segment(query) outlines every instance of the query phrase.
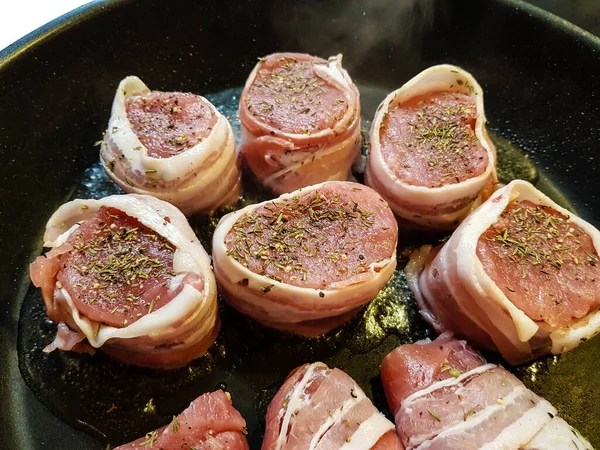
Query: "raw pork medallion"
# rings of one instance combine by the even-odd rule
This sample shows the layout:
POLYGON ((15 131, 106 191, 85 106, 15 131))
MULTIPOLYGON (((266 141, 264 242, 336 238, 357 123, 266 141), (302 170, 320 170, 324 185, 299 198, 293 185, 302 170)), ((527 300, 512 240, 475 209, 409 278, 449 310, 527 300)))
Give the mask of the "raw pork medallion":
POLYGON ((192 450, 249 450, 245 436, 246 430, 246 423, 240 414, 233 406, 229 394, 219 390, 214 392, 204 394, 196 399, 178 416, 174 416, 171 423, 161 428, 146 434, 144 437, 118 447, 114 450, 154 449, 159 450, 192 450))
POLYGON ((221 293, 235 308, 268 326, 308 336, 318 336, 346 322, 366 303, 377 295, 391 277, 396 265, 397 224, 386 202, 375 192, 366 186, 350 182, 327 182, 290 193, 271 201, 249 206, 222 218, 213 236, 213 260, 215 272, 221 293))
POLYGON ((351 176, 351 167, 360 150, 360 113, 359 92, 346 71, 342 67, 342 55, 333 56, 326 60, 305 54, 289 53, 276 53, 260 59, 247 81, 240 100, 239 114, 242 128, 242 153, 246 164, 262 183, 278 194, 290 192, 303 187, 330 180, 348 180, 351 176))
POLYGON ((489 364, 463 341, 455 340, 450 333, 445 333, 434 341, 402 345, 386 356, 381 367, 381 378, 390 409, 395 417, 397 432, 407 450, 446 450, 450 449, 473 450, 592 450, 592 446, 562 419, 557 416, 557 412, 551 404, 525 387, 522 382, 501 366, 489 364))
POLYGON ((472 75, 458 67, 447 65, 439 65, 427 69, 387 96, 378 108, 370 132, 370 146, 365 177, 366 183, 380 193, 388 202, 393 211, 410 226, 423 226, 433 229, 452 229, 491 192, 497 180, 495 147, 489 138, 485 128, 486 121, 483 102, 483 91, 472 75))
POLYGON ((108 126, 100 151, 101 162, 110 178, 126 192, 151 195, 174 204, 187 215, 210 211, 220 206, 236 201, 241 191, 239 163, 234 136, 228 120, 205 98, 189 93, 151 91, 138 77, 130 76, 121 81, 116 93, 108 126))
POLYGON ((600 234, 596 228, 558 205, 527 182, 516 180, 499 190, 463 222, 440 250, 425 246, 414 253, 406 269, 409 286, 415 294, 424 316, 438 331, 453 330, 479 346, 500 352, 511 364, 521 363, 543 354, 566 352, 600 331, 600 265, 598 253, 600 234))
POLYGON ((333 449, 346 450, 404 450, 394 431, 394 425, 375 408, 370 400, 352 378, 338 368, 330 369, 325 364, 318 362, 311 364, 306 364, 291 373, 270 404, 267 413, 265 434, 261 450, 329 450, 333 449))
POLYGON ((165 369, 177 367, 203 355, 215 339, 219 329, 216 288, 209 257, 197 239, 182 213, 170 204, 149 196, 130 194, 112 196, 97 200, 75 200, 61 206, 47 222, 44 246, 52 249, 43 256, 38 257, 30 268, 31 280, 41 289, 48 317, 58 324, 58 333, 53 343, 46 348, 45 353, 58 349, 92 353, 98 348, 124 363, 165 369))

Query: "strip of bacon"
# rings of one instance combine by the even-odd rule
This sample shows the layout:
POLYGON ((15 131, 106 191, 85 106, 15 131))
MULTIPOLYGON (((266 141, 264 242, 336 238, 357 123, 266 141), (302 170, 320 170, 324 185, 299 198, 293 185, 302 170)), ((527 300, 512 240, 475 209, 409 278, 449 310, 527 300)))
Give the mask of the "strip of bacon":
POLYGON ((233 407, 230 395, 219 390, 214 392, 203 394, 192 402, 182 413, 175 417, 170 424, 148 433, 143 437, 132 442, 115 448, 117 450, 152 449, 161 450, 174 449, 219 450, 248 450, 249 448, 245 435, 246 431, 246 423, 238 411, 233 407))
POLYGON ((265 437, 263 441, 262 450, 327 450, 331 449, 356 450, 381 449, 391 450, 403 448, 394 432, 394 425, 377 410, 356 382, 341 370, 328 368, 325 364, 318 362, 300 367, 289 376, 272 401, 267 411, 265 437))
POLYGON ((107 130, 100 148, 100 159, 109 177, 127 193, 148 194, 173 204, 187 215, 214 210, 218 207, 235 202, 241 191, 240 170, 234 135, 228 120, 206 99, 197 95, 174 92, 170 93, 151 91, 138 77, 130 76, 122 80, 117 89, 107 130))
POLYGON ((30 270, 33 283, 42 289, 42 295, 49 317, 60 325, 57 337, 47 351, 57 349, 92 352, 96 348, 127 364, 166 369, 177 367, 203 355, 214 341, 220 326, 218 311, 216 285, 209 258, 181 212, 172 205, 152 197, 130 194, 106 197, 100 200, 75 200, 61 206, 50 219, 46 227, 45 246, 53 249, 32 264, 30 270))
POLYGON ((396 263, 397 226, 394 217, 386 202, 373 190, 363 185, 349 182, 327 182, 290 193, 271 201, 249 206, 222 218, 213 236, 213 261, 220 290, 226 300, 243 313, 268 326, 312 337, 321 335, 349 320, 366 303, 376 296, 392 276, 396 263))
POLYGON ((455 340, 450 333, 444 333, 434 341, 402 345, 386 356, 381 366, 381 377, 388 402, 395 418, 397 432, 407 450, 442 450, 458 448, 462 450, 496 449, 517 450, 524 449, 563 448, 592 449, 591 445, 557 416, 555 408, 548 402, 527 389, 520 380, 502 367, 494 364, 489 364, 463 341, 455 340))
POLYGON ((365 181, 385 198, 394 212, 409 226, 443 230, 451 230, 489 195, 497 181, 495 148, 486 131, 482 89, 472 75, 457 66, 439 65, 428 68, 387 96, 378 108, 370 132, 370 147, 365 175, 365 181))
POLYGON ((360 113, 359 92, 346 71, 342 67, 342 55, 333 56, 326 60, 305 54, 291 53, 276 53, 260 59, 247 81, 240 100, 239 114, 242 128, 242 152, 245 162, 261 183, 279 194, 293 191, 303 187, 331 180, 347 180, 351 178, 351 167, 360 152, 360 113))
POLYGON ((414 252, 406 269, 409 287, 415 295, 424 316, 438 332, 452 330, 481 347, 500 352, 510 364, 518 364, 547 353, 558 354, 569 350, 600 332, 600 295, 597 287, 600 280, 599 250, 600 246, 600 232, 590 224, 561 207, 527 182, 516 180, 499 190, 463 222, 441 249, 433 249, 429 245, 414 252))

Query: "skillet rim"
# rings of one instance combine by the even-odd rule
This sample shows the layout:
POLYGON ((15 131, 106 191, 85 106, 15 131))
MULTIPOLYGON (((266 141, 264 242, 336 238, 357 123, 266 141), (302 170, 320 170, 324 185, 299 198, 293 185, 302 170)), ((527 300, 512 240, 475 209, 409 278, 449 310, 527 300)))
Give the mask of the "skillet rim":
MULTIPOLYGON (((134 0, 94 0, 56 18, 24 36, 0 51, 0 71, 9 70, 12 62, 23 56, 27 56, 26 52, 32 47, 42 44, 52 36, 79 24, 95 16, 108 8, 115 8, 124 3, 132 2, 134 0)), ((600 50, 600 37, 542 8, 522 0, 489 0, 509 7, 511 6, 536 18, 546 22, 559 30, 600 50)))
POLYGON ((25 35, 3 49, 0 50, 0 71, 9 70, 12 63, 22 57, 26 57, 28 50, 35 46, 41 45, 53 36, 60 33, 89 19, 107 9, 116 7, 127 2, 131 2, 131 0, 93 0, 56 18, 25 35))

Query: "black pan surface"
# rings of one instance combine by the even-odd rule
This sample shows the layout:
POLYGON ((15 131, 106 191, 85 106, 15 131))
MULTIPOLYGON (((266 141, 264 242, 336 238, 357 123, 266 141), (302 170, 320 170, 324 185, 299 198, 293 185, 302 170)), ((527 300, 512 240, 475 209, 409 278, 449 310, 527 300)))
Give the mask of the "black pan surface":
MULTIPOLYGON (((247 421, 251 448, 260 449, 265 408, 290 369, 307 361, 320 360, 343 369, 353 376, 382 410, 386 409, 377 369, 383 356, 397 345, 434 335, 419 317, 400 270, 379 297, 348 325, 318 340, 305 340, 264 329, 222 305, 223 332, 207 356, 178 371, 162 372, 121 366, 100 355, 93 358, 56 352, 45 357, 40 350, 50 341, 54 328, 45 320, 38 291, 30 288, 27 266, 41 251, 41 239, 46 220, 59 205, 75 196, 103 196, 117 191, 99 169, 97 149, 93 145, 105 127, 116 85, 123 76, 137 74, 153 89, 190 91, 205 94, 235 122, 237 96, 257 57, 275 51, 300 51, 326 56, 342 51, 345 66, 361 89, 364 119, 369 120, 382 97, 428 66, 445 62, 459 65, 472 72, 485 90, 486 111, 499 151, 502 177, 524 177, 595 225, 600 225, 596 153, 600 132, 600 39, 518 0, 384 0, 357 2, 313 0, 292 3, 269 0, 205 2, 99 1, 70 14, 0 52, 0 168, 0 243, 2 292, 0 318, 0 449, 65 449, 98 448, 123 443, 165 423, 199 394, 220 387, 227 389, 247 421)), ((564 356, 544 358, 514 370, 526 384, 552 402, 570 423, 600 448, 600 377, 597 360, 600 338, 592 339, 564 356)), ((196 217, 190 221, 206 246, 217 218, 196 217)), ((440 236, 401 234, 399 252, 424 242, 435 242, 440 236)), ((269 197, 246 177, 244 202, 269 197)))

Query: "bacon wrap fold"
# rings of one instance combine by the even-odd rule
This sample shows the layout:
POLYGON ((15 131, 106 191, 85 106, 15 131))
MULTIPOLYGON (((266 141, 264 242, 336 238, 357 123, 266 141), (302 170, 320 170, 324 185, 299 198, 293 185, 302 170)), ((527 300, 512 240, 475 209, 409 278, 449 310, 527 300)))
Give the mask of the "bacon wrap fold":
POLYGON ((388 202, 395 214, 406 221, 408 226, 424 226, 431 229, 444 230, 451 230, 485 199, 481 196, 487 196, 497 182, 495 148, 485 129, 486 120, 483 101, 483 90, 471 74, 458 67, 450 65, 439 65, 428 68, 388 95, 379 106, 371 126, 370 135, 370 146, 365 175, 365 183, 379 192, 388 202), (475 100, 477 111, 475 134, 488 155, 488 164, 483 173, 456 184, 450 184, 435 188, 413 185, 400 180, 384 160, 381 150, 380 129, 389 110, 415 97, 440 91, 462 93, 470 96, 475 100), (457 84, 457 79, 464 80, 461 84, 457 84))
POLYGON ((326 181, 351 179, 352 165, 360 153, 361 138, 360 131, 360 112, 359 91, 342 65, 342 55, 333 56, 326 61, 305 54, 291 53, 280 53, 267 56, 257 64, 247 80, 240 100, 239 115, 241 124, 242 140, 241 152, 245 162, 262 184, 268 187, 278 194, 286 193, 308 186, 326 181), (315 61, 314 66, 315 74, 327 82, 343 91, 348 107, 344 115, 333 127, 306 134, 285 132, 273 127, 251 114, 247 106, 246 97, 261 65, 286 57, 293 58, 302 61, 315 61))
POLYGON ((121 362, 146 367, 169 369, 181 366, 203 355, 216 339, 220 326, 218 311, 216 283, 211 268, 210 258, 189 226, 184 215, 174 206, 150 196, 129 194, 111 196, 98 200, 74 200, 63 205, 55 212, 46 225, 44 246, 54 248, 44 256, 39 256, 31 266, 30 273, 34 285, 42 288, 42 295, 49 318, 60 325, 57 338, 45 351, 50 352, 56 348, 93 353, 94 349, 100 349, 121 362), (180 290, 166 305, 144 316, 127 326, 119 328, 91 320, 79 311, 65 286, 57 282, 56 275, 60 268, 56 258, 72 249, 65 242, 71 234, 77 230, 79 223, 91 217, 102 207, 115 208, 134 218, 169 241, 175 249, 173 264, 174 277, 169 288, 171 293, 180 290))
POLYGON ((480 346, 498 352, 511 364, 519 364, 548 353, 559 354, 574 348, 600 331, 600 311, 594 310, 565 327, 551 326, 545 322, 533 320, 515 306, 486 273, 477 254, 477 244, 480 237, 500 216, 509 203, 515 200, 523 201, 527 200, 540 205, 548 206, 569 217, 571 222, 577 225, 590 236, 596 250, 600 249, 600 232, 590 224, 561 207, 525 181, 516 180, 497 191, 461 224, 440 250, 426 245, 413 253, 406 270, 409 287, 415 295, 423 316, 439 332, 450 329, 480 346))
POLYGON ((187 215, 211 211, 220 206, 235 202, 241 192, 241 174, 233 131, 229 122, 208 100, 203 99, 217 117, 217 122, 208 137, 193 147, 188 149, 177 155, 166 158, 149 157, 147 148, 142 144, 133 130, 127 116, 125 104, 127 97, 152 92, 138 77, 130 76, 121 81, 115 95, 107 131, 100 148, 100 160, 108 176, 125 192, 151 195, 174 205, 187 215))
POLYGON ((592 450, 590 443, 558 416, 554 406, 525 387, 523 383, 504 368, 495 364, 488 364, 463 341, 454 340, 451 333, 445 333, 432 342, 426 341, 400 346, 386 356, 381 367, 381 377, 385 393, 395 419, 397 432, 407 450, 492 450, 496 449, 515 450, 592 450))
POLYGON ((311 364, 306 364, 291 373, 271 402, 267 412, 265 434, 261 450, 329 450, 333 449, 348 450, 404 450, 394 431, 394 425, 377 410, 363 391, 349 375, 338 369, 330 369, 325 364, 318 362, 311 364))

